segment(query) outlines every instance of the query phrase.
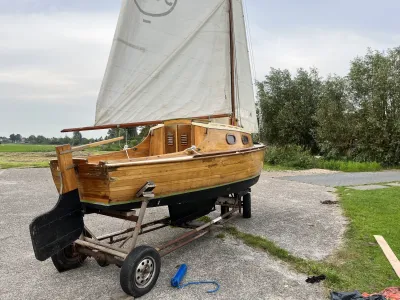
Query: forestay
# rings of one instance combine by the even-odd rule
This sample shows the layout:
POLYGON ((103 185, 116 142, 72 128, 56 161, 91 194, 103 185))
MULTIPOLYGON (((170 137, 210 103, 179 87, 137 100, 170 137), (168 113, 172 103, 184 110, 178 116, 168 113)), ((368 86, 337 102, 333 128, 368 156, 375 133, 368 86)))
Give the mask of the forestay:
MULTIPOLYGON (((230 47, 229 0, 123 0, 121 11, 106 71, 98 98, 96 112, 96 125, 119 124, 201 116, 231 113, 230 47)), ((250 131, 256 131, 256 120, 254 104, 254 98, 241 0, 232 0, 234 21, 236 68, 237 116, 241 125, 250 131)))

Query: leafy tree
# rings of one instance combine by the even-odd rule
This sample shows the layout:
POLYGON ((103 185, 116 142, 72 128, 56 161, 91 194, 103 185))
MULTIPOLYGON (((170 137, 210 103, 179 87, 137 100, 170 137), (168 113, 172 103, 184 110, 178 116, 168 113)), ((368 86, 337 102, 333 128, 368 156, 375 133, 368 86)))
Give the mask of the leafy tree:
POLYGON ((358 57, 352 61, 349 76, 349 80, 354 101, 358 109, 358 119, 355 127, 356 131, 357 139, 356 151, 358 160, 371 160, 380 162, 389 165, 400 163, 400 48, 390 49, 386 52, 372 51, 370 48, 364 57, 358 57))
POLYGON ((34 135, 30 135, 27 139, 28 143, 35 144, 36 142, 36 136, 34 135))
POLYGON ((16 139, 16 135, 15 134, 11 134, 9 137, 9 138, 13 144, 14 142, 15 144, 16 139))
POLYGON ((138 142, 138 138, 137 127, 133 127, 131 128, 117 128, 109 129, 107 133, 107 137, 105 138, 109 139, 118 137, 122 136, 126 138, 127 136, 127 141, 125 141, 126 144, 131 147, 136 145, 138 142))
POLYGON ((48 143, 48 139, 42 135, 38 135, 36 138, 36 143, 41 144, 46 144, 48 143))
POLYGON ((258 82, 258 95, 260 102, 260 109, 262 124, 261 138, 269 143, 280 145, 293 144, 301 145, 306 148, 316 149, 315 133, 316 125, 315 115, 321 91, 321 80, 316 69, 311 69, 308 72, 303 69, 299 69, 293 78, 288 70, 283 70, 271 69, 270 73, 266 76, 264 82, 258 82))
POLYGON ((73 132, 72 143, 73 145, 77 145, 82 144, 82 135, 78 130, 77 132, 73 132))
POLYGON ((345 157, 351 156, 356 138, 354 128, 355 114, 355 110, 349 97, 349 89, 347 79, 337 76, 329 76, 322 86, 321 98, 319 102, 316 115, 317 127, 316 133, 317 141, 322 153, 329 158, 339 159, 345 157))

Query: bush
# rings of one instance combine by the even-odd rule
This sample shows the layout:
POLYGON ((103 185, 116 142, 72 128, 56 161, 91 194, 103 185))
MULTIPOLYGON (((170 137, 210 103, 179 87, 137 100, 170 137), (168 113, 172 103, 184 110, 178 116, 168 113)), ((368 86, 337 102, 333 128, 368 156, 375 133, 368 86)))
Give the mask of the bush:
POLYGON ((290 145, 290 146, 279 147, 275 146, 271 146, 267 148, 265 156, 265 163, 275 166, 280 166, 292 169, 305 169, 318 168, 338 171, 347 172, 356 172, 377 171, 382 170, 382 165, 377 162, 358 162, 342 160, 326 160, 322 158, 317 158, 311 155, 310 151, 305 150, 299 146, 290 145))
POLYGON ((288 146, 280 147, 275 146, 271 146, 267 148, 265 158, 265 162, 272 165, 279 165, 284 166, 289 168, 300 169, 307 169, 315 167, 315 158, 311 155, 309 151, 302 149, 302 147, 293 145, 288 146))
POLYGON ((326 160, 322 159, 317 161, 316 167, 323 169, 335 170, 339 171, 348 172, 356 172, 377 171, 382 170, 382 166, 379 163, 375 162, 362 162, 346 161, 330 160, 326 160))

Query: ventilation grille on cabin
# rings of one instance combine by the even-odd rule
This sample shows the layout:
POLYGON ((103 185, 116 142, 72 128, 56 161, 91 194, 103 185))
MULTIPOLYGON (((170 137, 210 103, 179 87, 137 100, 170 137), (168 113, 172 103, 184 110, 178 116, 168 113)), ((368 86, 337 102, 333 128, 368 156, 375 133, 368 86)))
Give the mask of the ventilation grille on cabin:
POLYGON ((167 141, 168 146, 173 146, 174 144, 174 138, 173 134, 169 133, 168 132, 167 141))
POLYGON ((184 146, 188 145, 188 138, 187 134, 183 134, 182 136, 181 134, 181 145, 185 145, 184 146))

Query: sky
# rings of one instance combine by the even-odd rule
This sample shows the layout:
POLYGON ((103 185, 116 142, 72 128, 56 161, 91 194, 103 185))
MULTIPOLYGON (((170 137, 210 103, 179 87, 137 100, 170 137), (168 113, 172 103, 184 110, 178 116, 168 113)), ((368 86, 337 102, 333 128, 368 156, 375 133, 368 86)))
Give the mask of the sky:
MULTIPOLYGON (((120 8, 120 0, 0 0, 0 136, 8 136, 12 133, 19 133, 26 137, 30 135, 61 136, 60 130, 64 128, 93 125, 96 101, 105 69, 120 8)), ((400 0, 334 0, 329 1, 311 0, 245 0, 246 14, 250 29, 252 54, 255 68, 254 72, 257 80, 262 80, 272 67, 295 71, 299 68, 317 67, 323 77, 331 74, 346 75, 351 60, 366 53, 368 47, 379 50, 400 46, 400 0)), ((87 137, 104 136, 104 131, 82 132, 87 137)))

